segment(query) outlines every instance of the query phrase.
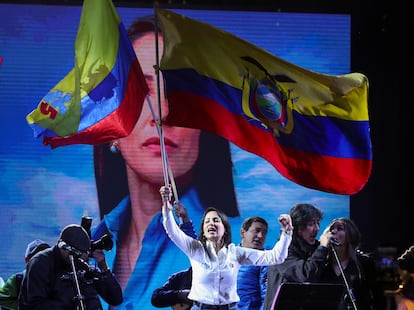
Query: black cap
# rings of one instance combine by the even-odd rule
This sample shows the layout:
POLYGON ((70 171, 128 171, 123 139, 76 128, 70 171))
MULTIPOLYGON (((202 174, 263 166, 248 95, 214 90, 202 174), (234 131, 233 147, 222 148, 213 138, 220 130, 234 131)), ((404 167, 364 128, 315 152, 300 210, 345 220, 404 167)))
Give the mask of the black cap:
POLYGON ((29 259, 35 255, 36 253, 41 251, 42 250, 50 247, 50 245, 43 241, 39 239, 36 239, 34 240, 28 244, 25 253, 25 258, 29 259))
POLYGON ((82 252, 86 252, 89 251, 90 247, 90 240, 89 236, 87 232, 82 226, 75 224, 70 224, 65 227, 62 231, 60 235, 60 239, 70 246, 73 247, 82 252))

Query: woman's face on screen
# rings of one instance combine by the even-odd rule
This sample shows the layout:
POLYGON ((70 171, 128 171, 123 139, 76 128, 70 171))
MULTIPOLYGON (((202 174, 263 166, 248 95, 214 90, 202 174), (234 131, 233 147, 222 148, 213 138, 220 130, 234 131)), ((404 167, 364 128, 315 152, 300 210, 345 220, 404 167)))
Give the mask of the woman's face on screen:
MULTIPOLYGON (((123 156, 128 166, 143 177, 151 181, 158 182, 163 180, 163 175, 160 144, 159 137, 153 116, 147 100, 144 103, 140 117, 135 127, 129 136, 119 140, 119 146, 123 156)), ((169 162, 173 171, 174 177, 179 177, 189 172, 194 165, 198 157, 200 130, 179 127, 175 127, 163 125, 163 133, 169 162)), ((150 91, 149 96, 155 114, 158 119, 159 109, 157 95, 157 79, 154 68, 156 63, 155 40, 155 33, 148 33, 132 42, 134 49, 143 71, 150 91)), ((160 95, 161 99, 160 106, 163 120, 168 114, 168 108, 164 96, 162 79, 160 77, 160 95)), ((159 54, 161 55, 163 47, 162 36, 159 34, 159 54)))

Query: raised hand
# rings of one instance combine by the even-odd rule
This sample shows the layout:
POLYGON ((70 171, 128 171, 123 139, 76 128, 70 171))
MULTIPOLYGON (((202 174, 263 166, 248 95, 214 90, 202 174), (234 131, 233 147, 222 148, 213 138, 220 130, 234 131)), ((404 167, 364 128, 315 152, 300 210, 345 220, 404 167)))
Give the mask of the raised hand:
POLYGON ((165 205, 166 202, 170 202, 172 197, 172 191, 170 186, 161 186, 160 191, 159 189, 161 196, 162 200, 165 205))
POLYGON ((278 219, 278 220, 281 225, 281 229, 283 232, 290 233, 293 231, 293 227, 291 218, 289 214, 281 214, 278 219))

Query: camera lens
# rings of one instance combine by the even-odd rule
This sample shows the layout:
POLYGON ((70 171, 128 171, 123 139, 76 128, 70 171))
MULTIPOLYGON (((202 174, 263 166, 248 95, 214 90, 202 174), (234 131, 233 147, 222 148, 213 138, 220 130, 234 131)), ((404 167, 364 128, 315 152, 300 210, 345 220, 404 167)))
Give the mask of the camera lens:
POLYGON ((107 250, 107 251, 111 250, 113 246, 113 242, 111 237, 109 234, 105 234, 98 240, 91 243, 91 251, 93 251, 97 249, 107 250))

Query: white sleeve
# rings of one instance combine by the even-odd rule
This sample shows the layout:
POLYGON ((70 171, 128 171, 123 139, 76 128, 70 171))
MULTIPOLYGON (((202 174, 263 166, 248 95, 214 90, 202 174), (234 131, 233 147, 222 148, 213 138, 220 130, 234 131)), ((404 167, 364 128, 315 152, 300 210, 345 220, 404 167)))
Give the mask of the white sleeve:
POLYGON ((163 225, 166 232, 169 237, 184 253, 188 254, 191 247, 191 243, 196 240, 187 235, 182 231, 177 223, 171 209, 167 211, 165 207, 162 211, 163 219, 163 225))
POLYGON ((238 258, 240 265, 251 265, 264 266, 271 265, 280 264, 284 262, 288 254, 288 249, 292 239, 292 234, 282 233, 279 240, 275 244, 273 248, 268 250, 260 250, 237 246, 238 258))

